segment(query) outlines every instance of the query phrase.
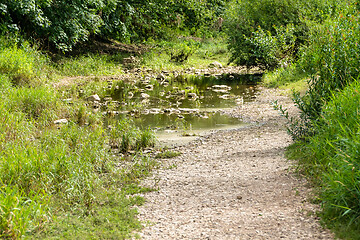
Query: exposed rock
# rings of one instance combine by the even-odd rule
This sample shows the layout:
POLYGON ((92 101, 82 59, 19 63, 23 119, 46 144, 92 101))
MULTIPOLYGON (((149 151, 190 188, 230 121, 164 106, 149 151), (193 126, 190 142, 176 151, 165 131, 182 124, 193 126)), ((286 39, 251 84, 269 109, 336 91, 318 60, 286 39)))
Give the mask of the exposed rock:
POLYGON ((219 98, 224 99, 230 99, 234 97, 235 96, 233 96, 226 94, 225 95, 219 96, 219 98))
POLYGON ((93 102, 97 102, 95 101, 100 102, 101 101, 100 97, 96 94, 94 95, 89 96, 86 100, 93 102))
POLYGON ((67 124, 68 122, 68 120, 66 119, 58 119, 60 120, 56 120, 55 119, 54 124, 58 125, 63 124, 67 124))
POLYGON ((162 81, 166 79, 164 78, 166 78, 164 74, 160 73, 156 78, 156 79, 162 81))
POLYGON ((184 114, 190 114, 194 113, 199 112, 199 109, 184 108, 179 108, 180 111, 184 114))
POLYGON ((133 56, 129 56, 131 57, 125 58, 123 60, 123 65, 125 65, 127 67, 133 67, 137 66, 140 62, 140 60, 133 56))
POLYGON ((223 67, 221 63, 217 61, 215 61, 209 64, 210 69, 211 68, 222 68, 223 67))
POLYGON ((141 93, 141 98, 145 99, 150 98, 150 95, 145 93, 141 93))
POLYGON ((161 110, 162 109, 155 108, 153 108, 149 110, 151 114, 159 114, 161 110))
POLYGON ((230 92, 226 89, 212 89, 212 91, 219 93, 225 93, 230 92))
POLYGON ((153 85, 149 85, 145 86, 145 89, 149 90, 147 91, 152 91, 154 87, 153 85))
POLYGON ((231 90, 231 87, 227 85, 213 85, 212 88, 217 89, 224 89, 231 90))
POLYGON ((198 98, 197 94, 195 93, 188 93, 187 96, 189 98, 194 99, 198 98))

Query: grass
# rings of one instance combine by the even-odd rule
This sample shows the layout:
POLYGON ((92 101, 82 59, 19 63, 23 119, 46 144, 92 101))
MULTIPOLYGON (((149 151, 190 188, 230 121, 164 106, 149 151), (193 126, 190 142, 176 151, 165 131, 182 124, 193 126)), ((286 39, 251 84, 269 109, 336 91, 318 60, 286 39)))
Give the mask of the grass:
POLYGON ((200 69, 203 68, 207 68, 209 64, 216 60, 223 64, 224 67, 228 62, 230 56, 227 50, 227 46, 225 42, 222 38, 220 38, 213 40, 204 40, 197 42, 192 41, 191 49, 193 50, 188 59, 183 62, 179 62, 171 61, 171 57, 169 51, 166 51, 167 48, 181 48, 181 43, 186 42, 186 40, 179 40, 174 43, 165 42, 154 46, 152 51, 145 53, 143 57, 143 61, 142 65, 157 71, 164 70, 162 69, 171 70, 178 70, 193 67, 200 69))
POLYGON ((107 55, 91 54, 82 55, 73 57, 60 57, 53 66, 55 73, 59 76, 96 76, 115 75, 123 73, 121 64, 113 59, 114 57, 107 55))
POLYGON ((298 142, 288 149, 288 157, 298 160, 300 170, 308 176, 317 187, 323 211, 320 213, 325 224, 334 230, 339 237, 346 239, 359 239, 360 233, 358 226, 360 215, 359 201, 360 197, 359 184, 358 179, 360 178, 359 165, 359 153, 360 145, 359 130, 360 122, 358 117, 360 97, 360 83, 356 81, 342 92, 334 93, 331 99, 324 107, 323 112, 319 121, 315 126, 317 134, 308 138, 306 142, 298 142))
POLYGON ((101 91, 104 82, 98 81, 54 89, 49 85, 58 70, 67 75, 78 74, 98 74, 117 73, 119 66, 115 64, 104 65, 104 59, 91 57, 72 59, 66 64, 51 67, 46 57, 27 45, 22 46, 10 45, 0 48, 0 81, 2 102, 0 104, 0 201, 2 213, 0 219, 0 237, 8 239, 33 238, 82 238, 86 235, 90 238, 106 237, 118 239, 128 238, 134 229, 138 229, 142 226, 136 218, 136 210, 132 207, 143 203, 144 199, 134 194, 151 190, 136 187, 140 179, 150 173, 157 164, 154 160, 139 155, 119 169, 118 163, 121 158, 109 151, 109 144, 113 141, 120 141, 124 135, 131 135, 130 143, 124 151, 132 149, 140 153, 142 149, 152 145, 154 141, 153 132, 140 130, 127 123, 117 127, 116 131, 122 135, 116 135, 119 139, 114 138, 102 123, 102 117, 91 110, 91 106, 86 106, 85 97, 101 91), (60 118, 68 118, 68 124, 55 126, 53 121, 60 118), (61 100, 68 97, 72 98, 72 106, 61 100), (83 95, 79 95, 79 90, 83 90, 83 95))
POLYGON ((173 158, 178 156, 182 153, 176 151, 168 150, 161 152, 157 154, 156 154, 155 158, 166 159, 173 158))
POLYGON ((303 92, 306 90, 307 86, 307 78, 309 77, 306 73, 302 72, 296 64, 286 68, 279 68, 270 72, 266 72, 263 77, 262 82, 263 85, 267 87, 285 89, 292 89, 299 92, 303 92))

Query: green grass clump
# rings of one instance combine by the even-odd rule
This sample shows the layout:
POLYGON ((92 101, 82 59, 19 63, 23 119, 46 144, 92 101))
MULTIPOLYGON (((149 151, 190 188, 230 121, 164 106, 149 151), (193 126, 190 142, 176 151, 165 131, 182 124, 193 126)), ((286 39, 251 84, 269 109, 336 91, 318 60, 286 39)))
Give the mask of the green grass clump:
POLYGON ((166 150, 166 151, 158 153, 155 157, 156 158, 165 158, 163 159, 169 158, 173 158, 178 156, 182 153, 176 151, 166 150))
POLYGON ((45 224, 49 222, 47 204, 48 206, 49 196, 44 192, 31 192, 26 194, 16 186, 4 185, 0 189, 0 204, 1 208, 0 223, 0 237, 3 239, 20 239, 29 231, 37 230, 45 224))
MULTIPOLYGON (((117 127, 114 135, 104 127, 102 114, 91 111, 91 106, 87 106, 85 98, 98 92, 103 98, 103 87, 106 82, 92 81, 89 84, 85 81, 67 90, 65 85, 58 90, 51 88, 49 75, 56 69, 47 62, 47 58, 26 44, 4 44, 0 42, 0 96, 2 100, 0 104, 0 220, 0 238, 9 239, 34 238, 71 238, 87 236, 94 238, 106 237, 120 239, 129 238, 132 230, 141 228, 141 224, 135 217, 136 211, 133 206, 142 204, 145 200, 133 194, 146 190, 138 190, 128 191, 127 184, 136 186, 141 178, 147 175, 157 165, 155 161, 144 156, 134 158, 124 164, 127 167, 118 167, 118 161, 126 161, 111 152, 109 144, 115 141, 125 149, 137 152, 154 144, 155 140, 152 131, 142 131, 127 123, 117 127), (56 126, 53 121, 65 117, 69 123, 56 126), (72 98, 71 103, 61 100, 65 98, 72 98), (77 228, 72 228, 73 224, 77 224, 77 228), (81 89, 83 94, 79 94, 81 89)), ((87 67, 82 74, 101 74, 118 69, 117 64, 101 65, 104 60, 84 59, 87 67)), ((74 74, 78 74, 81 69, 74 66, 74 74)))
POLYGON ((155 138, 151 130, 141 130, 138 128, 133 126, 132 121, 125 119, 116 122, 112 128, 111 126, 110 135, 110 146, 115 148, 119 148, 123 152, 127 152, 133 150, 140 150, 149 146, 154 146, 155 142, 155 138))
POLYGON ((47 72, 46 67, 47 69, 48 60, 45 56, 29 45, 29 43, 24 42, 21 47, 17 46, 16 44, 10 43, 11 41, 3 37, 0 37, 0 40, 6 43, 0 46, 0 74, 7 75, 13 84, 18 86, 25 85, 38 85, 37 81, 39 78, 39 76, 44 76, 47 72))
POLYGON ((285 68, 279 68, 275 70, 268 72, 265 73, 262 80, 263 80, 263 84, 268 87, 275 88, 287 86, 292 85, 292 84, 297 82, 302 81, 308 77, 306 73, 300 70, 298 66, 295 64, 289 67, 285 68))
POLYGON ((360 207, 359 203, 360 199, 359 183, 360 177, 360 134, 359 136, 360 126, 359 112, 360 110, 360 83, 357 81, 339 93, 334 93, 329 103, 324 106, 319 122, 316 127, 318 133, 315 136, 308 138, 308 142, 301 143, 301 151, 297 151, 295 148, 300 149, 299 145, 291 150, 293 156, 300 160, 301 165, 308 175, 319 185, 320 197, 322 203, 324 220, 331 226, 335 227, 341 225, 356 232, 358 237, 360 233, 357 227, 360 222, 360 207))
POLYGON ((29 120, 35 120, 36 124, 43 125, 50 125, 56 118, 60 117, 59 110, 62 107, 65 111, 60 115, 62 115, 66 112, 65 107, 60 105, 61 103, 58 97, 56 92, 46 87, 40 86, 41 87, 33 88, 24 87, 16 88, 10 88, 7 93, 6 103, 9 110, 15 112, 20 112, 24 113, 29 120))

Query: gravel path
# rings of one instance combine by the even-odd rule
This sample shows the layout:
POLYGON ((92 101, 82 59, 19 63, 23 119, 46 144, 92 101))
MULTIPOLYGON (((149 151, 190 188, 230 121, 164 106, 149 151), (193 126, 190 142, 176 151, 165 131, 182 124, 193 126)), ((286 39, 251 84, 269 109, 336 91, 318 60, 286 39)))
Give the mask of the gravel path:
POLYGON ((287 134, 284 126, 285 122, 269 104, 276 99, 294 113, 295 109, 288 98, 281 95, 275 90, 263 89, 255 102, 249 103, 232 110, 228 113, 252 123, 249 127, 236 130, 217 132, 176 150, 183 152, 181 156, 166 161, 167 167, 156 172, 153 177, 144 181, 144 185, 152 187, 158 187, 159 191, 145 194, 147 201, 144 206, 139 208, 141 220, 145 222, 146 227, 139 234, 142 239, 295 239, 335 239, 329 231, 322 228, 314 214, 318 207, 309 203, 309 197, 311 192, 306 181, 297 176, 292 167, 291 163, 284 158, 284 150, 291 143, 291 139, 287 134))

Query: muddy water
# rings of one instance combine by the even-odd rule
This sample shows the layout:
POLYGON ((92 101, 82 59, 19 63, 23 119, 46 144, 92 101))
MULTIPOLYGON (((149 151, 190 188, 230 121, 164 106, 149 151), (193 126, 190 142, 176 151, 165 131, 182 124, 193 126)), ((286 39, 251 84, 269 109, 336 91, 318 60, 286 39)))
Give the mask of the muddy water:
POLYGON ((108 115, 116 115, 117 118, 132 118, 135 124, 142 128, 150 128, 154 130, 159 140, 167 145, 183 143, 193 140, 196 136, 205 134, 212 130, 238 128, 245 126, 240 120, 220 113, 225 109, 232 108, 245 102, 252 101, 256 95, 257 89, 253 75, 220 75, 218 76, 194 76, 188 77, 180 76, 171 78, 153 79, 146 77, 135 83, 128 84, 124 82, 113 83, 109 86, 111 101, 107 106, 108 115))

